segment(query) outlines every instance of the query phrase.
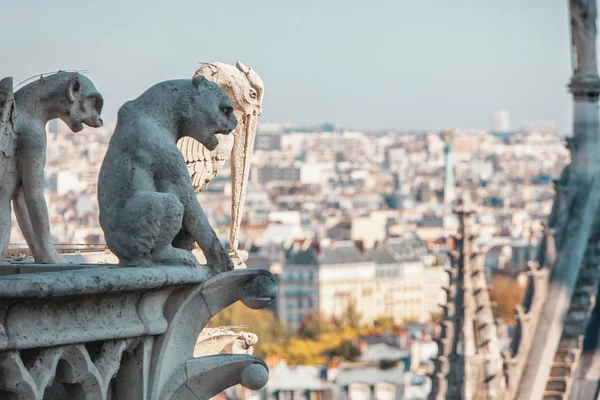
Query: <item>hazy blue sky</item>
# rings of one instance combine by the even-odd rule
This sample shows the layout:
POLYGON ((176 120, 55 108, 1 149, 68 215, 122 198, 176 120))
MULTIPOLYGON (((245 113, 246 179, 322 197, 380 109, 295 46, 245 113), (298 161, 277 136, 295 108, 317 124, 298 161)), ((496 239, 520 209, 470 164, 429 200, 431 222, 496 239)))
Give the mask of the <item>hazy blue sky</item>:
POLYGON ((311 124, 326 121, 339 121, 343 126, 365 129, 398 128, 488 127, 489 111, 503 108, 510 112, 512 128, 527 120, 555 120, 563 133, 570 131, 571 99, 565 88, 571 73, 567 0, 391 0, 387 1, 315 0, 192 1, 120 0, 83 1, 71 0, 20 0, 3 3, 2 51, 0 58, 0 76, 13 75, 16 83, 38 73, 60 69, 89 69, 91 77, 105 97, 105 120, 114 121, 119 107, 156 82, 191 76, 202 61, 244 62, 262 75, 266 88, 262 121, 311 124))

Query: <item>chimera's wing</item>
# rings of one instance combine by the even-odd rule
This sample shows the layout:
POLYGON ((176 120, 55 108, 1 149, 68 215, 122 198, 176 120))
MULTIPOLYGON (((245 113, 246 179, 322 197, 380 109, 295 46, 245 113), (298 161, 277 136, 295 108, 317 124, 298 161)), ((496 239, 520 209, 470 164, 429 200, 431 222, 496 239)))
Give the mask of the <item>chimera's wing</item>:
POLYGON ((5 171, 4 164, 7 159, 14 157, 16 149, 16 134, 14 130, 14 119, 16 115, 13 90, 13 81, 12 77, 8 77, 0 80, 0 171, 5 171))
POLYGON ((215 154, 207 149, 204 145, 190 137, 185 137, 179 140, 177 144, 184 157, 192 180, 193 186, 196 192, 201 192, 215 176, 226 160, 222 159, 215 154))
MULTIPOLYGON (((213 151, 209 151, 203 144, 190 137, 185 137, 179 140, 177 144, 185 159, 193 184, 194 188, 197 193, 203 190, 216 175, 225 162, 230 158, 233 145, 233 134, 223 135, 218 134, 219 143, 213 151)), ((204 64, 193 76, 203 75, 207 79, 218 84, 223 88, 224 82, 220 81, 222 75, 220 66, 215 64, 204 64)))

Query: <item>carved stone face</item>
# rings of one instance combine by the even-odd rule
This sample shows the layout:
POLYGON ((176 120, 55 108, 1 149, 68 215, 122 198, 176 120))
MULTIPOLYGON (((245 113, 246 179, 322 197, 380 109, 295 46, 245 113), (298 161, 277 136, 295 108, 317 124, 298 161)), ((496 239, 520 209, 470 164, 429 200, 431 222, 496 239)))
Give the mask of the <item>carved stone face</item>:
POLYGON ((210 82, 202 76, 197 76, 192 80, 196 90, 187 103, 187 110, 184 120, 182 136, 189 136, 202 143, 211 151, 215 149, 219 143, 216 134, 229 134, 237 127, 237 121, 233 106, 226 94, 216 83, 210 82))
POLYGON ((100 116, 104 102, 102 96, 91 81, 84 76, 74 73, 69 80, 67 84, 66 93, 69 104, 69 108, 68 113, 60 118, 70 127, 73 132, 77 132, 82 131, 84 124, 95 128, 103 126, 103 122, 100 116))
MULTIPOLYGON (((260 115, 262 111, 262 102, 264 94, 264 86, 262 80, 253 70, 238 62, 235 67, 231 65, 219 63, 211 64, 205 64, 196 72, 195 76, 203 75, 212 82, 216 82, 219 86, 225 90, 234 107, 236 113, 256 117, 260 115)), ((238 115, 239 120, 242 115, 238 115)))

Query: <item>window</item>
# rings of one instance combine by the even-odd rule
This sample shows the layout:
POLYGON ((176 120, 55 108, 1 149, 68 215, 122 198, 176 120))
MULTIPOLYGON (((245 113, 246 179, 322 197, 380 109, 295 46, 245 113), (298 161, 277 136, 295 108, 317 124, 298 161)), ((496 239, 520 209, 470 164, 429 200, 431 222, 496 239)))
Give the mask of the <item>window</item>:
POLYGON ((308 272, 306 271, 302 271, 300 272, 299 273, 299 281, 304 282, 308 280, 308 272))

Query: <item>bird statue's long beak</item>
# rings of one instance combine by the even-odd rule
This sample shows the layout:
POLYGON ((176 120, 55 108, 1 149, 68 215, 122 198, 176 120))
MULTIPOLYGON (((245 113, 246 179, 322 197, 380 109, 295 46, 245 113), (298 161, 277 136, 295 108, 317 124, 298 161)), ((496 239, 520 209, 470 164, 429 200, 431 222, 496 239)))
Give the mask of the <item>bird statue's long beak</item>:
POLYGON ((234 143, 232 151, 231 163, 232 183, 232 200, 230 242, 230 255, 234 263, 237 268, 246 268, 245 262, 249 256, 247 252, 238 250, 239 242, 239 235, 242 219, 253 151, 257 125, 257 114, 255 110, 251 114, 247 114, 237 119, 242 122, 243 126, 234 131, 234 143))

